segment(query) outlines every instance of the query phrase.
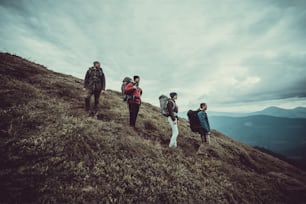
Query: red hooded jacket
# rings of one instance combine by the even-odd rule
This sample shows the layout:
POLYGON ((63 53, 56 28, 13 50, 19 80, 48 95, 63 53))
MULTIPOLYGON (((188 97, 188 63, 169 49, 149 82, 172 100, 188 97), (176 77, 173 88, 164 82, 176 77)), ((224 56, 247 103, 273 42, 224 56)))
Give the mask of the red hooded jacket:
POLYGON ((129 83, 126 87, 125 90, 125 94, 128 94, 133 96, 133 98, 128 100, 128 103, 131 104, 139 104, 140 106, 141 102, 142 89, 138 87, 138 88, 135 87, 133 83, 129 83))

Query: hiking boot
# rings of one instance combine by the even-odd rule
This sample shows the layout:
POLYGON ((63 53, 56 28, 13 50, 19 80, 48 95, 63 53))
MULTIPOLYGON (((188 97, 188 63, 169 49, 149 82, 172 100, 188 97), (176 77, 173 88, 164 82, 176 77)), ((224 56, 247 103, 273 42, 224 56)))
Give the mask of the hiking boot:
POLYGON ((201 135, 201 139, 203 145, 204 144, 206 143, 206 136, 205 135, 201 135))
POLYGON ((177 145, 173 144, 175 145, 169 145, 169 148, 177 148, 177 145))
POLYGON ((200 155, 204 155, 206 157, 210 156, 208 154, 208 146, 207 145, 202 143, 198 149, 197 153, 196 154, 200 155))
POLYGON ((94 117, 95 115, 93 111, 89 111, 88 114, 89 117, 94 117))
POLYGON ((98 106, 94 106, 94 109, 93 109, 96 114, 99 110, 98 106))

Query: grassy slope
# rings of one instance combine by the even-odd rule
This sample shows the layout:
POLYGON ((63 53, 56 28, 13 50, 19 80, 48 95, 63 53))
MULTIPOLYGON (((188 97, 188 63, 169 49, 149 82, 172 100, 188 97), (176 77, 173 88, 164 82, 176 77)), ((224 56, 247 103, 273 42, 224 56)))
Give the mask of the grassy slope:
POLYGON ((137 202, 154 203, 297 203, 306 202, 306 173, 284 162, 250 147, 234 141, 218 132, 213 130, 212 144, 209 148, 201 147, 201 151, 210 153, 210 157, 197 153, 200 142, 199 136, 190 133, 186 120, 180 120, 180 133, 178 141, 179 148, 174 150, 167 148, 170 132, 166 119, 161 117, 157 107, 144 103, 140 111, 138 123, 139 131, 137 132, 127 126, 127 108, 120 98, 120 94, 109 90, 101 102, 101 110, 97 119, 86 117, 83 111, 82 81, 74 77, 52 72, 41 66, 12 55, 0 53, 0 122, 0 194, 0 202, 95 203, 133 203, 137 202))

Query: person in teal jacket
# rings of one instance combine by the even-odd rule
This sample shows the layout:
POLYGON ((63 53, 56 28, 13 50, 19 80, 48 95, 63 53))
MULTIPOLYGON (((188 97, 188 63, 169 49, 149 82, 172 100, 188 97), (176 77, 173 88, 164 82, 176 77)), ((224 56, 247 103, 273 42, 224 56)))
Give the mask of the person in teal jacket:
POLYGON ((198 115, 199 120, 201 125, 201 129, 200 127, 199 132, 200 134, 202 139, 202 143, 206 143, 210 144, 210 126, 207 114, 206 112, 207 108, 207 104, 205 103, 201 103, 200 106, 200 110, 197 115, 198 115))

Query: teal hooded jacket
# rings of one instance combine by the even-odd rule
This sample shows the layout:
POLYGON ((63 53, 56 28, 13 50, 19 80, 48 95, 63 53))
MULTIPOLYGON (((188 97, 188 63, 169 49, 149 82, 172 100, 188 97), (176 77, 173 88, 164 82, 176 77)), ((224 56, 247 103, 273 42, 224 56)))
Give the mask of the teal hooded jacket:
POLYGON ((199 111, 198 114, 197 114, 202 128, 204 128, 206 132, 210 132, 210 126, 207 114, 205 111, 199 111))

